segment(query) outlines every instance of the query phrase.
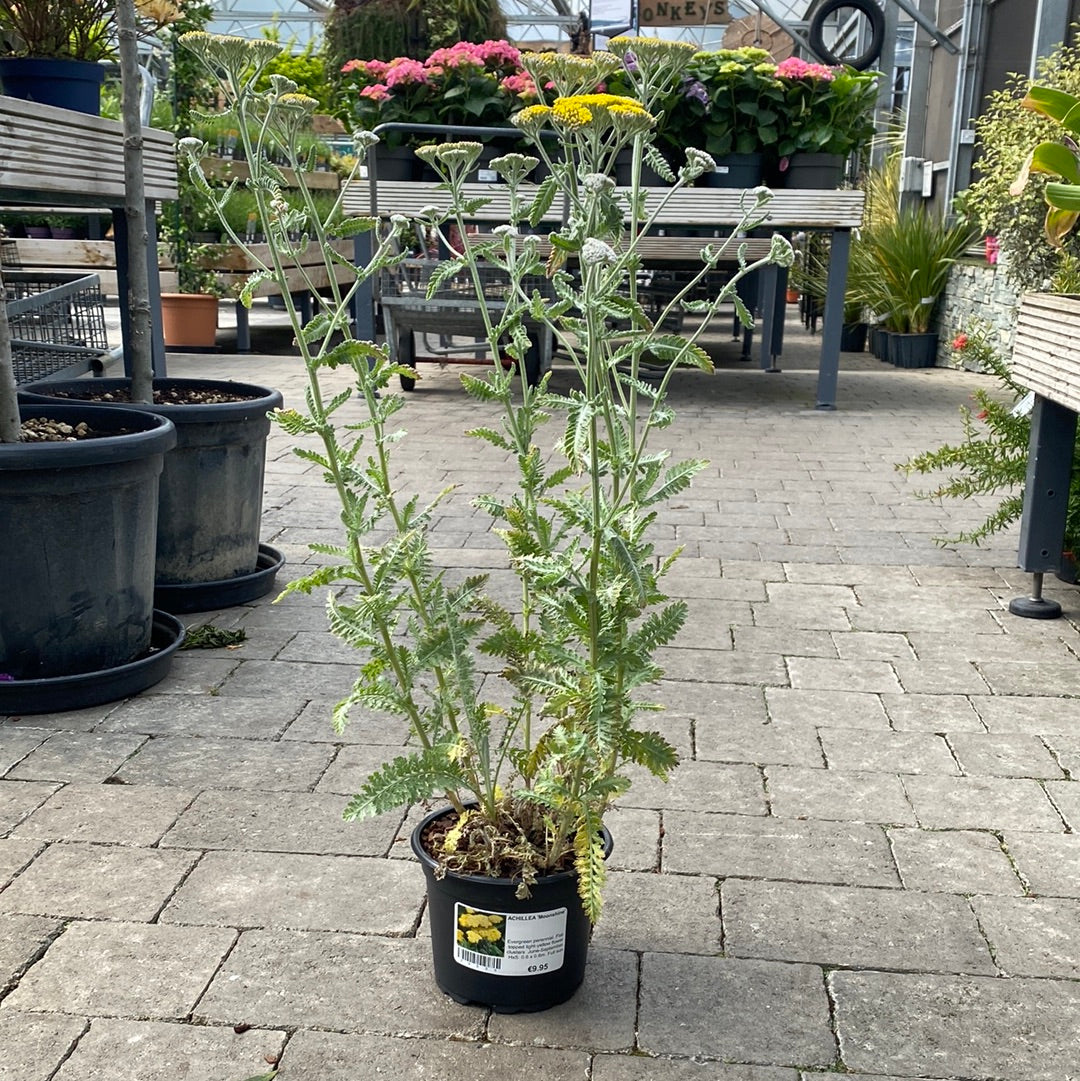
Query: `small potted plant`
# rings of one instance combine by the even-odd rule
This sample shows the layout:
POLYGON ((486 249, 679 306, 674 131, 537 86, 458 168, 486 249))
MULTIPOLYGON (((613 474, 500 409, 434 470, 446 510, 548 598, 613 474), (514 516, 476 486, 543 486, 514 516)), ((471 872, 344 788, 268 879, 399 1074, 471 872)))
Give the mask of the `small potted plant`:
MULTIPOLYGON (((509 188, 511 221, 439 265, 434 278, 486 299, 495 273, 500 299, 475 305, 495 358, 511 357, 462 382, 494 419, 473 432, 519 470, 515 494, 477 500, 506 546, 507 563, 520 584, 519 604, 505 606, 479 576, 455 580, 435 565, 429 541, 447 491, 430 503, 399 487, 392 458, 404 397, 391 391, 391 380, 418 375, 385 347, 352 339, 348 308, 356 287, 340 289, 319 320, 305 328, 286 299, 309 384, 305 408, 280 411, 276 419, 297 442, 297 453, 322 471, 340 503, 342 540, 321 550, 328 564, 288 587, 305 593, 343 582, 348 590, 328 598, 330 626, 358 652, 357 682, 333 715, 341 727, 353 707, 386 711, 407 719, 413 736, 402 754, 375 771, 344 810, 351 820, 440 797, 412 834, 412 847, 427 876, 436 983, 452 997, 506 1011, 542 1009, 569 998, 582 981, 591 922, 599 916, 609 839, 603 815, 629 785, 631 764, 665 778, 678 758, 663 736, 636 723, 653 708, 649 686, 662 674, 652 654, 682 626, 686 605, 666 599, 661 585, 672 559, 658 557, 648 532, 658 506, 686 487, 704 462, 668 460, 648 439, 673 421, 664 394, 678 366, 712 367, 697 338, 731 294, 730 282, 705 299, 689 299, 720 257, 706 244, 702 266, 669 305, 701 317, 689 339, 655 329, 636 296, 637 238, 650 227, 649 201, 636 190, 620 193, 606 172, 626 144, 639 168, 656 120, 642 103, 679 80, 692 49, 670 41, 614 39, 613 54, 532 56, 522 61, 536 83, 555 85, 554 104, 526 107, 514 121, 552 171, 539 188, 521 183, 537 159, 512 152, 493 161, 509 188), (569 353, 580 386, 563 395, 529 378, 530 331, 548 324, 569 353), (571 202, 567 226, 551 235, 552 258, 541 256, 540 237, 518 233, 562 194, 571 202), (590 92, 632 54, 635 97, 590 92), (553 459, 540 452, 539 427, 558 414, 566 429, 553 459), (492 694, 480 674, 494 663, 506 687, 492 694), (331 370, 349 374, 350 386, 328 385, 331 370), (555 132, 563 153, 553 154, 542 137, 555 132), (657 383, 642 379, 642 365, 651 364, 657 383), (349 423, 335 424, 348 401, 349 423), (612 317, 626 326, 613 335, 612 317)), ((296 138, 315 104, 280 77, 261 96, 252 88, 272 52, 268 43, 199 34, 182 39, 219 75, 233 108, 265 117, 265 130, 295 157, 296 138)), ((305 210, 289 207, 271 169, 251 180, 272 257, 244 292, 268 275, 279 281, 309 242, 325 251, 329 231, 352 235, 379 227, 374 218, 343 219, 338 205, 321 221, 303 186, 305 210)), ((419 222, 442 237, 467 225, 466 180, 483 147, 466 140, 418 150, 443 181, 442 198, 419 222)), ((372 261, 356 271, 361 281, 400 262, 398 239, 416 224, 395 216, 379 230, 372 261)), ((674 184, 683 187, 714 166, 709 156, 690 147, 674 184)), ((768 211, 764 188, 749 201, 745 228, 761 224, 768 211)), ((776 237, 771 257, 790 263, 790 244, 776 237)), ((366 151, 376 136, 360 131, 357 152, 366 151)), ((180 147, 197 163, 201 147, 187 142, 180 147)), ((249 160, 260 161, 258 144, 247 147, 249 160)))
POLYGON ((876 102, 878 73, 858 71, 846 65, 828 66, 791 57, 776 66, 776 76, 781 85, 783 97, 776 148, 782 182, 789 188, 836 188, 842 180, 845 159, 867 146, 874 135, 874 110, 876 102))

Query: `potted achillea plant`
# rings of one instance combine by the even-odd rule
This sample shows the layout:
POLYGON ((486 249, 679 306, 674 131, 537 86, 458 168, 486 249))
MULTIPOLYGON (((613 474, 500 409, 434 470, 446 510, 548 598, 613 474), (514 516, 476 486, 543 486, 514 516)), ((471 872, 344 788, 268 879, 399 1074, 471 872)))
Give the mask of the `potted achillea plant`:
MULTIPOLYGON (((514 121, 552 171, 538 188, 522 182, 537 158, 512 153, 495 160, 508 188, 511 220, 439 265, 432 280, 487 297, 495 274, 500 298, 477 305, 494 355, 515 360, 461 380, 488 417, 473 433, 519 471, 513 496, 480 498, 520 583, 520 603, 508 608, 486 589, 483 575, 456 580, 433 564, 429 538, 447 491, 427 505, 415 493, 398 490, 393 460, 405 398, 390 391, 392 379, 417 376, 383 347, 351 338, 348 308, 358 285, 337 292, 323 314, 305 328, 285 297, 308 378, 307 408, 278 411, 278 423, 298 441, 297 454, 319 466, 340 501, 342 542, 317 548, 330 563, 288 587, 305 592, 344 583, 327 601, 331 629, 359 652, 357 681, 332 718, 344 727, 352 710, 381 710, 407 718, 412 734, 409 750, 376 770, 344 810, 351 820, 438 797, 442 803, 418 824, 411 843, 428 879, 433 957, 438 986, 456 999, 510 1011, 542 1009, 567 999, 582 981, 591 922, 600 915, 609 839, 603 815, 631 784, 626 767, 640 766, 664 778, 678 761, 664 737, 636 723, 654 707, 648 688, 662 674, 653 652, 675 636, 687 615, 683 602, 668 602, 661 586, 674 557, 659 559, 648 532, 665 499, 685 489, 704 462, 672 462, 649 438, 673 421, 665 390, 679 366, 712 367, 698 339, 722 302, 735 299, 730 281, 708 299, 687 299, 708 277, 720 254, 706 243, 702 266, 669 305, 701 317, 689 338, 657 331, 636 296, 637 239, 649 229, 658 205, 637 184, 621 194, 607 175, 620 149, 629 145, 638 171, 656 120, 641 103, 679 80, 693 50, 672 41, 615 39, 611 54, 526 56, 522 62, 539 85, 554 84, 555 102, 524 109, 514 121), (530 330, 547 324, 569 356, 579 385, 565 395, 529 381, 530 330), (566 225, 550 236, 550 256, 538 236, 517 233, 564 195, 570 207, 566 225), (586 92, 623 64, 632 53, 634 97, 586 92), (565 420, 555 453, 541 451, 540 427, 556 414, 565 420), (479 673, 498 667, 506 692, 490 696, 479 673), (563 153, 552 154, 540 136, 554 130, 563 153), (656 383, 639 377, 647 360, 656 383), (348 401, 349 424, 337 421, 348 401), (628 328, 611 333, 613 317, 628 328)), ((195 33, 182 39, 218 74, 237 114, 263 117, 262 132, 295 153, 296 138, 314 104, 281 77, 262 95, 252 88, 275 49, 271 44, 195 33)), ((275 168, 262 165, 251 180, 272 260, 247 286, 281 275, 309 244, 326 249, 327 235, 375 231, 378 221, 290 208, 275 168)), ((468 210, 463 181, 482 150, 481 143, 451 142, 419 150, 444 181, 419 223, 445 236, 453 225, 464 235, 468 210)), ((380 233, 371 263, 357 269, 358 283, 398 264, 397 234, 407 236, 415 224, 396 215, 380 233)), ((690 148, 674 185, 680 189, 714 166, 708 155, 690 148)), ((765 220, 768 194, 763 188, 748 200, 747 229, 765 220)), ((791 246, 777 237, 773 258, 790 263, 791 246)), ((362 131, 354 137, 361 155, 376 137, 362 131)), ((194 142, 181 146, 196 164, 203 149, 194 142)), ((262 161, 257 142, 247 148, 249 161, 262 161)))

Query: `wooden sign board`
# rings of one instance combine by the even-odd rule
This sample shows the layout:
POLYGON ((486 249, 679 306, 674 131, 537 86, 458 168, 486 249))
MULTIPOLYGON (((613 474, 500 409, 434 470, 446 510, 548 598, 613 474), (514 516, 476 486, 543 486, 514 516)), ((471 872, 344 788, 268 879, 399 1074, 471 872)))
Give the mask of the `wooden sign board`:
POLYGON ((643 26, 656 27, 718 25, 728 24, 732 21, 728 0, 639 0, 639 24, 643 26))

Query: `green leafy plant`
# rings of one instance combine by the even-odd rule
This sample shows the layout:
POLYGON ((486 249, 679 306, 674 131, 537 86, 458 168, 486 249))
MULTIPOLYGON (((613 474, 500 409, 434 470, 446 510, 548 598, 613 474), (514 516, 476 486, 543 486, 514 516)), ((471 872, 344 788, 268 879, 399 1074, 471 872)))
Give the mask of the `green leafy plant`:
MULTIPOLYGON (((980 386, 974 394, 977 410, 962 406, 963 440, 918 455, 896 467, 906 474, 948 474, 934 489, 919 494, 924 498, 966 500, 973 496, 1004 493, 1002 500, 979 526, 937 539, 938 544, 978 543, 1021 519, 1029 451, 1030 411, 1021 405, 1028 392, 1013 380, 1009 366, 997 348, 992 327, 976 321, 950 343, 956 360, 995 375, 999 384, 995 392, 980 386)), ((1080 438, 1074 450, 1072 481, 1070 485, 1065 534, 1066 555, 1073 559, 1080 550, 1080 438)))
MULTIPOLYGON (((1021 191, 1015 184, 1035 143, 1060 138, 1061 126, 1051 118, 1034 112, 1024 103, 1033 82, 1026 74, 1011 74, 1003 90, 990 95, 985 109, 974 123, 979 145, 978 178, 965 193, 966 205, 984 231, 997 239, 1003 272, 1010 284, 1020 291, 1044 291, 1057 270, 1063 254, 1080 257, 1080 238, 1075 231, 1061 237, 1061 247, 1048 246, 1044 229, 1047 210, 1045 192, 1049 176, 1044 173, 1033 173, 1021 191)), ((1037 61, 1035 79, 1038 85, 1080 96, 1080 47, 1065 44, 1037 61)))
POLYGON ((796 152, 837 154, 845 157, 867 146, 875 134, 874 117, 879 73, 858 71, 845 65, 831 67, 791 57, 776 67, 776 76, 782 87, 783 104, 780 109, 779 134, 776 140, 777 152, 782 159, 796 152))
POLYGON ((884 217, 861 231, 858 245, 854 246, 848 300, 861 302, 883 317, 889 330, 904 333, 926 333, 937 300, 947 283, 951 268, 976 235, 972 226, 964 221, 948 224, 932 211, 920 206, 901 210, 893 217, 884 217))
MULTIPOLYGON (((551 869, 575 866, 584 909, 594 920, 600 912, 604 864, 600 830, 606 809, 629 788, 632 764, 666 778, 678 754, 660 734, 637 724, 657 706, 649 689, 662 675, 654 653, 677 635, 687 607, 664 596, 663 580, 675 557, 658 555, 649 532, 664 501, 686 489, 703 461, 674 461, 649 441, 675 421, 664 396, 679 367, 712 368, 699 340, 711 317, 730 301, 746 317, 729 281, 704 298, 688 299, 710 276, 722 253, 706 242, 701 265, 654 324, 637 297, 638 242, 662 206, 636 183, 620 195, 607 174, 620 149, 631 146, 636 178, 656 120, 642 103, 677 83, 693 50, 677 43, 622 38, 589 59, 549 53, 524 59, 532 79, 556 86, 556 102, 523 109, 515 124, 548 163, 552 175, 536 188, 523 182, 537 158, 513 153, 495 159, 509 192, 509 222, 438 265, 428 295, 452 280, 485 296, 484 275, 498 274, 500 305, 478 306, 493 357, 513 360, 462 378, 466 391, 500 419, 471 431, 518 471, 514 494, 477 499, 502 541, 521 590, 511 606, 487 591, 484 575, 456 580, 435 565, 430 539, 449 489, 428 502, 398 486, 394 466, 404 399, 390 390, 391 379, 419 376, 382 346, 352 339, 348 309, 360 282, 396 266, 414 221, 342 217, 340 200, 322 216, 302 182, 302 209, 287 204, 282 172, 261 153, 261 137, 290 148, 290 167, 300 165, 295 146, 315 104, 278 75, 263 94, 252 87, 276 50, 274 44, 194 33, 183 40, 218 77, 239 117, 270 257, 243 289, 244 303, 267 277, 279 282, 310 248, 324 252, 332 292, 321 315, 303 327, 287 289, 282 292, 308 378, 306 407, 276 414, 301 458, 318 466, 339 501, 343 542, 313 546, 328 564, 288 587, 306 593, 344 582, 346 591, 327 597, 330 628, 359 652, 358 679, 333 716, 340 729, 354 707, 397 714, 411 725, 411 749, 376 770, 346 807, 346 818, 363 818, 442 794, 458 817, 438 856, 446 870, 517 878, 520 892, 551 869), (563 394, 529 380, 529 356, 544 325, 569 355, 579 386, 563 394), (374 256, 347 288, 335 285, 337 261, 327 237, 375 231, 374 256), (638 98, 586 92, 622 65, 632 49, 638 98), (555 200, 566 196, 570 213, 544 253, 539 235, 518 232, 541 221, 555 200), (673 311, 690 311, 700 321, 688 338, 657 329, 673 311), (564 428, 553 456, 541 452, 540 429, 558 415, 564 428), (335 393, 325 380, 333 369, 347 369, 352 385, 335 393), (480 673, 498 670, 504 691, 492 692, 480 673), (562 156, 550 154, 542 133, 558 134, 562 156), (258 138, 244 120, 253 114, 263 120, 258 138), (645 363, 653 364, 654 382, 641 378, 645 363), (336 416, 349 402, 348 424, 336 416)), ((471 205, 463 181, 483 148, 478 142, 450 142, 418 151, 440 174, 449 208, 426 211, 419 224, 447 241, 453 227, 463 236, 471 205)), ((236 188, 216 192, 201 173, 198 143, 181 143, 193 181, 224 215, 236 188)), ((714 163, 691 147, 671 190, 683 189, 714 163)), ((749 200, 744 228, 760 225, 767 215, 767 191, 749 200)), ((791 246, 778 236, 771 257, 789 263, 791 246)), ((361 157, 375 137, 362 131, 355 137, 361 157)), ((736 279, 762 265, 741 263, 736 279)))

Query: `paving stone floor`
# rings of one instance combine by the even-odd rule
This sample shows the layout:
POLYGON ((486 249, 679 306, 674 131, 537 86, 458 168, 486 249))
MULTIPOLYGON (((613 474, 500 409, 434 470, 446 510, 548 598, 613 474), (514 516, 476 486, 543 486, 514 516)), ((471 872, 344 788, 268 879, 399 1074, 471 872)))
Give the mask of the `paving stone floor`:
MULTIPOLYGON (((585 986, 569 1004, 538 1016, 502 1016, 452 1003, 433 988, 426 938, 422 878, 405 841, 416 812, 350 825, 339 818, 346 794, 407 736, 401 723, 362 716, 340 737, 331 730, 328 708, 352 681, 352 657, 326 630, 322 599, 300 597, 191 618, 248 630, 239 649, 180 653, 167 680, 139 698, 70 714, 0 718, 0 1081, 241 1081, 279 1061, 281 1081, 362 1081, 376 1077, 455 1081, 820 1081, 839 1072, 864 1080, 1066 1081, 1080 1077, 1080 603, 1075 588, 1048 582, 1066 617, 1050 623, 1015 620, 1004 607, 1027 583, 1015 567, 1015 532, 980 549, 937 547, 934 536, 978 522, 986 501, 941 507, 921 500, 893 463, 960 433, 957 409, 984 380, 967 372, 894 370, 866 357, 845 356, 837 412, 814 411, 813 343, 795 333, 779 376, 748 369, 722 344, 717 375, 685 374, 673 386, 678 452, 710 458, 711 466, 660 516, 660 546, 685 546, 670 588, 693 605, 687 632, 665 655, 663 728, 685 760, 669 785, 642 780, 610 821, 616 840, 605 915, 597 928, 585 986)), ((403 412, 402 482, 432 493, 456 480, 437 527, 438 557, 457 572, 491 569, 501 585, 501 550, 469 500, 511 477, 490 449, 460 434, 484 412, 459 389, 456 370, 429 366, 403 412)), ((263 538, 285 550, 294 572, 313 560, 304 543, 336 537, 334 507, 314 466, 295 458, 276 430, 269 447, 263 538)), ((287 356, 172 358, 171 373, 240 377, 300 396, 301 372, 287 356)))

